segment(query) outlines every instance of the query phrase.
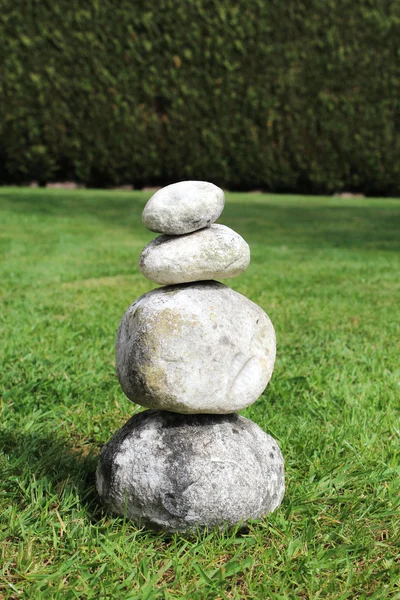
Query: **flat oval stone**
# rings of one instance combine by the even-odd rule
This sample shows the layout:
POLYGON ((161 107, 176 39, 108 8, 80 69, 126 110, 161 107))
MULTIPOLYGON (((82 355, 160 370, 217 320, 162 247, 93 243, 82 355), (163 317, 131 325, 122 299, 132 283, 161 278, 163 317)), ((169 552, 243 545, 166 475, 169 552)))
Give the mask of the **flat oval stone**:
POLYGON ((276 349, 275 333, 271 321, 262 309, 245 297, 225 285, 212 281, 161 287, 145 294, 132 304, 122 319, 117 335, 116 346, 116 364, 117 374, 124 393, 133 401, 146 407, 183 413, 201 413, 224 414, 243 409, 257 400, 270 380, 274 365, 276 349))
POLYGON ((139 263, 139 270, 145 277, 154 282, 162 285, 166 285, 197 281, 230 278, 238 276, 248 267, 250 260, 250 250, 248 245, 242 237, 231 229, 223 225, 212 225, 211 227, 181 236, 173 236, 161 235, 147 245, 141 255, 139 263))
POLYGON ((147 202, 142 215, 143 224, 152 231, 172 235, 179 235, 192 232, 208 226, 215 222, 223 211, 225 199, 223 190, 211 183, 200 181, 183 181, 165 187, 156 192, 147 202))
POLYGON ((281 503, 285 491, 283 457, 276 441, 253 422, 236 414, 224 415, 181 415, 160 411, 149 410, 133 416, 102 449, 96 477, 97 489, 102 501, 112 512, 128 517, 138 524, 173 531, 183 531, 198 528, 238 524, 250 519, 260 518, 276 509, 281 503))

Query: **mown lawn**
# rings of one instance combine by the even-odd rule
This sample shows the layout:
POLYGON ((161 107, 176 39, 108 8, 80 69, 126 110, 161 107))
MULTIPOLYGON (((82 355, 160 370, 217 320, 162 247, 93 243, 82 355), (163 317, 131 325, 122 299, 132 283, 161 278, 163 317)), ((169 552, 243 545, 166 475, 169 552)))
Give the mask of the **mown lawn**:
POLYGON ((226 283, 264 307, 275 325, 279 351, 273 379, 261 399, 243 413, 278 439, 286 462, 287 492, 281 508, 260 522, 252 522, 245 531, 210 532, 188 537, 138 530, 130 523, 103 513, 93 484, 99 449, 137 408, 123 396, 114 371, 114 337, 120 320, 129 303, 153 286, 138 273, 137 262, 141 249, 154 236, 141 225, 141 210, 150 194, 140 192, 62 191, 0 188, 1 295, 0 540, 0 598, 105 598, 139 600, 168 599, 328 599, 400 598, 400 416, 400 201, 230 194, 221 221, 236 230, 250 243, 253 261, 245 274, 226 283))

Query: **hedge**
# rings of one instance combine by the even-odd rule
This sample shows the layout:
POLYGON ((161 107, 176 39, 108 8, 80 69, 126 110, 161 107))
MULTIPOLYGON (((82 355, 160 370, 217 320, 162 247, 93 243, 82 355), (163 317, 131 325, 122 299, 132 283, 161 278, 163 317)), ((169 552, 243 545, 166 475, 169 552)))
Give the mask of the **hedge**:
POLYGON ((400 195, 400 3, 396 0, 208 0, 0 0, 0 183, 73 179, 90 186, 135 185, 157 185, 188 178, 210 180, 229 189, 255 189, 323 193, 345 190, 384 195, 400 195))

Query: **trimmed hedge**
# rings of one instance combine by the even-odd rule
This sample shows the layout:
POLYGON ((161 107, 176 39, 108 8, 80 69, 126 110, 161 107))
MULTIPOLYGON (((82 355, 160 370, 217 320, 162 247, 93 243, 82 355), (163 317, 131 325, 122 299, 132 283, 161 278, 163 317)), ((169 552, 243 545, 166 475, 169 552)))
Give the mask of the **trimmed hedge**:
POLYGON ((1 0, 0 21, 0 183, 75 179, 90 186, 163 184, 182 179, 206 179, 228 188, 327 193, 344 189, 382 195, 400 195, 400 3, 396 0, 287 0, 118 0, 1 0))

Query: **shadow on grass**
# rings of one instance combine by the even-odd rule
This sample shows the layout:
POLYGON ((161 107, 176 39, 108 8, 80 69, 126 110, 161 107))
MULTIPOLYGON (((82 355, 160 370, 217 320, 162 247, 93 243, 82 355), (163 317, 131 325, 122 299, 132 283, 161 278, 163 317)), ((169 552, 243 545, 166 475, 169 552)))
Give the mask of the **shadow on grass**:
POLYGON ((81 448, 75 448, 66 444, 65 440, 59 438, 56 434, 31 433, 3 430, 0 433, 0 451, 8 457, 5 481, 3 482, 6 494, 18 501, 16 496, 23 490, 29 490, 31 485, 40 486, 46 493, 55 494, 62 498, 67 496, 71 499, 78 497, 80 505, 84 508, 92 522, 97 522, 103 515, 102 506, 95 487, 95 474, 97 465, 99 445, 94 443, 89 443, 81 448), (19 490, 14 486, 17 480, 19 490))
MULTIPOLYGON (((46 505, 51 496, 57 496, 64 506, 76 505, 76 497, 85 514, 93 525, 98 525, 106 513, 95 488, 95 476, 100 445, 95 443, 88 444, 79 449, 67 445, 64 440, 50 434, 30 434, 1 430, 0 435, 0 468, 1 466, 1 452, 9 457, 6 476, 3 475, 3 492, 17 504, 33 504, 37 489, 41 487, 46 505)), ((251 523, 257 524, 257 520, 248 523, 225 527, 201 528, 179 533, 170 532, 156 527, 149 529, 145 524, 141 527, 131 523, 139 535, 161 538, 166 544, 177 538, 207 542, 213 536, 239 539, 251 533, 251 523)), ((125 523, 124 517, 108 514, 108 516, 121 525, 125 523)))
MULTIPOLYGON (((248 201, 227 203, 224 213, 220 221, 236 229, 252 243, 259 242, 268 245, 286 244, 320 248, 333 247, 354 249, 358 248, 396 251, 400 250, 400 204, 386 202, 382 199, 382 207, 365 199, 365 204, 358 202, 333 200, 329 198, 286 197, 281 201, 278 196, 265 196, 265 200, 252 201, 250 196, 248 201)), ((78 223, 80 219, 92 218, 123 229, 129 228, 143 233, 141 214, 144 204, 151 194, 142 192, 132 192, 128 193, 92 190, 58 191, 21 189, 0 191, 0 199, 3 206, 15 213, 27 215, 45 215, 57 217, 76 217, 78 223)))

